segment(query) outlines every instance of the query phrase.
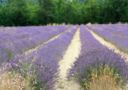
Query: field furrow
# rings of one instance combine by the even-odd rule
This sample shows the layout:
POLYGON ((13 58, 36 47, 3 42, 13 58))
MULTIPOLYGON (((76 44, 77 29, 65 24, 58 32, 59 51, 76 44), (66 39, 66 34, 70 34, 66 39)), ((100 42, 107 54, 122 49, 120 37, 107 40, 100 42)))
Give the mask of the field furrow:
POLYGON ((25 55, 27 55, 35 51, 37 51, 42 47, 52 41, 58 38, 63 34, 67 32, 69 29, 67 29, 67 30, 63 32, 58 34, 59 35, 54 36, 45 42, 44 42, 37 46, 24 52, 25 55))
POLYGON ((128 26, 127 24, 108 24, 104 25, 106 24, 100 25, 96 25, 98 24, 94 25, 96 24, 92 25, 87 25, 89 29, 90 29, 100 36, 105 40, 108 42, 109 42, 115 46, 121 51, 125 53, 128 53, 128 41, 127 43, 128 39, 128 34, 127 30, 128 26))
POLYGON ((106 47, 96 40, 90 32, 89 32, 87 27, 85 26, 81 26, 81 31, 80 29, 81 34, 80 34, 82 46, 81 51, 81 53, 79 57, 70 71, 68 78, 71 79, 74 77, 74 78, 80 85, 84 90, 121 90, 119 89, 124 90, 120 87, 124 87, 116 83, 116 79, 112 79, 115 78, 117 74, 119 77, 119 81, 121 85, 120 79, 122 81, 127 85, 127 79, 128 81, 127 75, 128 77, 127 69, 128 71, 128 66, 125 62, 125 59, 121 58, 121 56, 113 52, 113 50, 111 50, 106 47), (116 84, 113 84, 114 83, 116 84))
POLYGON ((41 83, 40 90, 44 89, 43 90, 47 89, 49 90, 53 90, 54 82, 57 81, 53 79, 56 77, 56 76, 58 65, 59 60, 61 60, 64 53, 72 39, 73 36, 76 31, 76 27, 74 26, 73 25, 70 29, 70 30, 65 31, 65 33, 61 34, 58 38, 50 40, 48 43, 42 46, 38 50, 25 55, 22 55, 7 63, 1 68, 2 72, 0 73, 4 73, 4 71, 8 71, 12 70, 20 73, 21 74, 28 76, 30 75, 30 77, 35 77, 40 85, 41 83))
POLYGON ((127 24, 112 24, 106 25, 89 24, 85 25, 67 25, 47 26, 43 26, 35 27, 37 26, 23 27, 0 27, 0 90, 128 90, 128 65, 127 42, 127 28, 127 24), (121 30, 123 26, 125 29, 121 30), (123 41, 121 43, 118 39, 123 41))
MULTIPOLYGON (((45 34, 40 33, 42 34, 38 35, 38 38, 40 38, 40 39, 36 39, 35 35, 32 36, 32 35, 29 37, 33 39, 31 41, 29 38, 23 39, 26 41, 24 42, 23 43, 21 39, 15 40, 17 41, 14 41, 18 43, 12 43, 14 42, 10 40, 12 39, 10 39, 7 44, 5 40, 5 44, 2 40, 3 43, 0 44, 0 51, 1 49, 0 53, 3 53, 0 55, 1 65, 3 62, 7 63, 5 62, 11 61, 16 58, 22 57, 22 56, 26 55, 26 56, 30 54, 35 51, 36 51, 41 47, 44 45, 45 45, 50 42, 56 39, 64 33, 70 29, 66 28, 65 29, 67 30, 64 30, 60 28, 60 32, 59 29, 59 28, 53 31, 52 30, 50 31, 48 30, 47 33, 42 32, 45 34)), ((21 34, 24 35, 24 33, 21 34)), ((2 39, 2 38, 0 39, 1 41, 2 39)), ((47 28, 49 29, 51 28, 47 28)))
POLYGON ((123 52, 114 45, 109 42, 105 40, 94 32, 90 30, 89 29, 90 32, 97 41, 98 39, 99 43, 100 43, 109 49, 118 54, 123 58, 125 58, 123 59, 127 62, 125 63, 128 63, 128 54, 124 52, 123 52))
POLYGON ((69 81, 68 78, 68 74, 74 63, 76 61, 80 54, 81 48, 80 32, 80 29, 78 29, 73 38, 66 51, 64 54, 63 58, 62 59, 59 63, 58 74, 58 76, 55 88, 57 88, 54 90, 70 90, 74 88, 74 90, 80 90, 80 88, 79 84, 74 81, 69 81), (74 84, 73 85, 73 86, 70 85, 74 84))

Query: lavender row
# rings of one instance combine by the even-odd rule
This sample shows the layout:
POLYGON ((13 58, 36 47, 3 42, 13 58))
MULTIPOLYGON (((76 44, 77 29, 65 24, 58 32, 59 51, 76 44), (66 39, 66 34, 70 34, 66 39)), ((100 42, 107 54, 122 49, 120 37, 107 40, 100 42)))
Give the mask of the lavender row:
POLYGON ((126 24, 115 24, 103 25, 105 24, 101 25, 95 24, 97 25, 92 25, 88 27, 91 29, 106 40, 111 42, 111 43, 115 45, 121 50, 127 53, 128 53, 128 25, 126 24))
POLYGON ((42 47, 39 51, 35 52, 34 52, 31 54, 27 56, 22 56, 13 60, 14 61, 10 61, 7 65, 11 65, 10 69, 8 68, 9 70, 12 69, 17 71, 24 75, 26 75, 26 73, 30 73, 29 74, 37 77, 36 79, 39 81, 43 89, 40 90, 53 90, 53 87, 55 80, 54 78, 56 77, 58 65, 59 60, 61 60, 63 56, 64 55, 67 48, 71 41, 73 36, 76 31, 76 27, 72 27, 71 30, 65 33, 55 40, 42 47))
POLYGON ((73 32, 69 32, 64 35, 66 36, 62 36, 57 40, 48 44, 48 45, 42 48, 39 52, 40 57, 39 58, 36 62, 38 69, 38 73, 40 74, 38 74, 40 79, 45 82, 48 87, 48 90, 53 90, 53 86, 55 83, 55 78, 57 73, 58 65, 59 60, 61 60, 63 56, 64 55, 67 48, 68 48, 68 44, 69 45, 76 30, 77 29, 73 30, 71 31, 73 32), (43 65, 44 67, 44 68, 39 66, 43 65))
POLYGON ((35 27, 18 27, 16 31, 15 32, 8 31, 8 34, 7 34, 3 31, 0 36, 0 62, 7 61, 12 60, 10 59, 16 58, 14 57, 18 55, 16 54, 21 54, 26 51, 37 46, 38 45, 39 45, 53 37, 59 34, 60 33, 64 32, 67 28, 63 26, 57 26, 59 27, 55 26, 51 27, 46 26, 48 27, 37 27, 39 28, 35 27))
POLYGON ((81 37, 82 47, 81 54, 70 71, 69 76, 69 78, 75 77, 78 81, 80 83, 83 85, 83 83, 89 79, 88 77, 89 71, 90 69, 99 68, 101 66, 107 65, 108 66, 115 69, 116 71, 122 79, 124 83, 126 83, 128 79, 128 66, 122 58, 118 55, 114 53, 105 47, 100 44, 91 34, 88 30, 86 26, 81 26, 81 37))
POLYGON ((10 30, 7 31, 11 33, 4 33, 6 32, 1 33, 1 37, 0 41, 1 39, 1 44, 6 45, 6 42, 8 44, 12 42, 12 45, 14 42, 14 45, 18 43, 19 43, 19 41, 23 43, 32 42, 33 38, 35 39, 33 40, 36 40, 34 43, 41 41, 43 38, 44 40, 48 38, 48 35, 50 37, 52 35, 57 34, 65 30, 66 28, 63 29, 63 27, 60 29, 59 27, 58 29, 55 27, 56 28, 52 27, 54 28, 50 27, 42 27, 34 28, 33 26, 33 30, 31 27, 18 27, 15 33, 14 33, 12 29, 12 31, 10 30), (59 29, 61 30, 58 30, 59 29))

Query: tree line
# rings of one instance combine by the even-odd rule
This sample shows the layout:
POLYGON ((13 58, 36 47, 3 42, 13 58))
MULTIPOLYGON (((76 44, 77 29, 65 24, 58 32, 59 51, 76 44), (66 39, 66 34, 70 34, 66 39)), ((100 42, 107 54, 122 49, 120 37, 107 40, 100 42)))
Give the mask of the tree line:
POLYGON ((62 24, 60 23, 73 24, 85 24, 89 22, 94 23, 109 23, 124 22, 128 22, 128 0, 0 0, 0 25, 10 26, 25 25, 45 25, 51 23, 55 23, 62 24))

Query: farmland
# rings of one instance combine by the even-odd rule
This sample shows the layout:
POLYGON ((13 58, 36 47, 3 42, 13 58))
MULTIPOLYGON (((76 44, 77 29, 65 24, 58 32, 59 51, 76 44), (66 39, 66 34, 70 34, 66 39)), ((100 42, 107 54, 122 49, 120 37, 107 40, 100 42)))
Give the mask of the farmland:
POLYGON ((128 90, 128 31, 128 24, 88 24, 86 25, 53 25, 41 26, 7 27, 0 27, 0 90, 128 90))

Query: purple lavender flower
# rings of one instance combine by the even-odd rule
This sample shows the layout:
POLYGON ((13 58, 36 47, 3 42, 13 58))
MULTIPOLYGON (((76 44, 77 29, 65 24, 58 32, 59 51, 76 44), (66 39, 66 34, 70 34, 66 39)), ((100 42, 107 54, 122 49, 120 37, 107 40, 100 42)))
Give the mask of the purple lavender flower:
POLYGON ((90 70, 91 70, 95 68, 95 69, 105 65, 109 66, 109 67, 114 69, 116 73, 118 73, 121 78, 123 81, 123 83, 126 83, 128 79, 128 66, 125 62, 125 60, 121 58, 122 57, 116 54, 112 51, 103 46, 97 41, 93 37, 89 31, 87 31, 87 27, 85 26, 81 26, 81 33, 82 49, 81 54, 77 61, 76 61, 69 74, 69 78, 76 77, 77 80, 81 83, 84 81, 82 80, 89 79, 88 74, 89 76, 90 70))
POLYGON ((91 25, 89 28, 95 32, 106 40, 109 41, 119 48, 121 50, 127 53, 128 53, 128 25, 126 24, 111 24, 107 25, 103 24, 104 25, 93 24, 95 25, 91 25))
POLYGON ((53 86, 55 81, 56 76, 58 67, 58 63, 60 59, 61 60, 67 48, 71 41, 73 36, 76 31, 76 27, 74 26, 73 28, 73 25, 70 29, 72 30, 69 30, 63 34, 58 38, 50 42, 39 49, 39 50, 32 53, 26 56, 22 55, 15 58, 6 64, 11 64, 12 67, 10 68, 7 67, 7 70, 14 70, 20 73, 24 76, 28 75, 32 75, 35 76, 37 81, 38 81, 38 85, 36 86, 39 86, 46 90, 53 90, 53 86))
POLYGON ((0 50, 0 53, 4 53, 0 55, 2 56, 1 57, 0 59, 1 63, 4 62, 6 62, 13 59, 22 54, 26 51, 30 49, 34 48, 39 45, 42 44, 51 38, 65 31, 66 28, 67 30, 67 27, 65 26, 43 26, 35 27, 37 26, 33 26, 29 27, 6 27, 0 28, 0 47, 2 47, 2 50, 0 50))

